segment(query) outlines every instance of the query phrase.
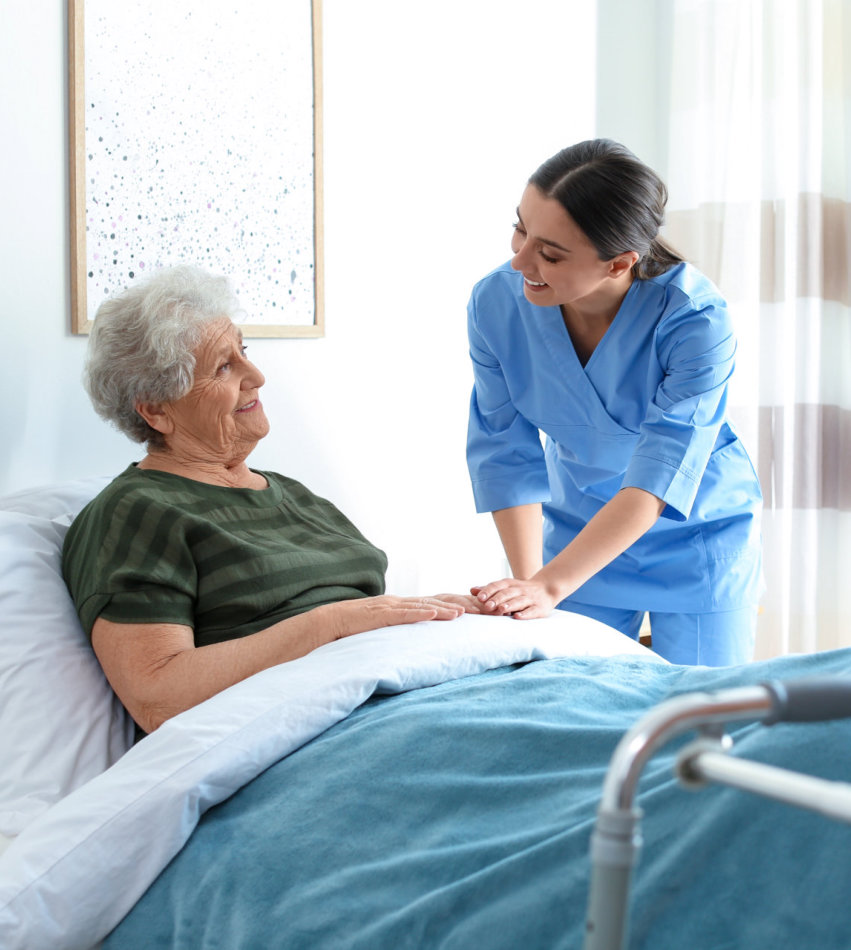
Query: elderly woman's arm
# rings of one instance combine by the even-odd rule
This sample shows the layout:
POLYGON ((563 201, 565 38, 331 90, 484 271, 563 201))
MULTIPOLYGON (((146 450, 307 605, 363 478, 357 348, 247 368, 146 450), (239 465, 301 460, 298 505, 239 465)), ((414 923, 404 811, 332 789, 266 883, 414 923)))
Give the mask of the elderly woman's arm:
POLYGON ((323 644, 378 627, 435 619, 448 620, 463 614, 466 598, 448 595, 432 598, 395 597, 384 595, 320 606, 249 636, 195 648, 192 628, 177 624, 120 624, 98 617, 92 631, 92 646, 114 691, 139 726, 149 733, 168 719, 263 669, 306 655, 323 644), (452 602, 442 597, 452 596, 452 602))

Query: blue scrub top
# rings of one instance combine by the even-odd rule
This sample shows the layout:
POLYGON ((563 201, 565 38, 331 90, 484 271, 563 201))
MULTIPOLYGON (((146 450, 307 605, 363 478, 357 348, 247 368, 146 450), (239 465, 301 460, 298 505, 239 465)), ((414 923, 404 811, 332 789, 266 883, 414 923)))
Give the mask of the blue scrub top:
POLYGON ((760 487, 752 462, 726 417, 727 385, 733 370, 736 343, 725 301, 709 279, 685 262, 652 279, 633 281, 615 318, 584 367, 577 356, 558 307, 540 307, 525 300, 522 275, 505 263, 475 285, 468 308, 468 329, 475 381, 470 408, 467 455, 477 511, 490 511, 530 503, 544 503, 544 562, 558 554, 606 502, 625 486, 642 488, 667 503, 652 529, 567 599, 585 604, 680 613, 714 612, 757 605, 761 591, 760 487))

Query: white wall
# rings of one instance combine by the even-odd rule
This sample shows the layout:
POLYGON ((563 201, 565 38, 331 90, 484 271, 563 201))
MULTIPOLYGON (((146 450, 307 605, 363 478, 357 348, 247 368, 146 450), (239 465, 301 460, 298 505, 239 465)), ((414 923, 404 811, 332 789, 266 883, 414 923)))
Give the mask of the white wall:
POLYGON ((666 180, 667 174, 670 103, 670 73, 673 15, 673 0, 597 0, 598 39, 596 68, 597 124, 595 134, 622 142, 666 180))
MULTIPOLYGON (((472 283, 507 257, 511 222, 525 180, 538 163, 562 146, 595 134, 595 3, 584 0, 438 0, 416 6, 392 0, 324 0, 324 105, 326 337, 317 341, 250 340, 250 354, 267 375, 264 400, 273 428, 251 462, 291 474, 337 502, 390 557, 389 589, 428 591, 465 588, 504 570, 490 518, 475 515, 463 456, 470 378, 465 331, 465 305, 472 283)), ((0 222, 0 315, 4 332, 0 434, 0 493, 56 480, 119 471, 141 451, 95 417, 78 382, 86 340, 69 334, 66 19, 63 0, 3 3, 0 26, 0 222)))

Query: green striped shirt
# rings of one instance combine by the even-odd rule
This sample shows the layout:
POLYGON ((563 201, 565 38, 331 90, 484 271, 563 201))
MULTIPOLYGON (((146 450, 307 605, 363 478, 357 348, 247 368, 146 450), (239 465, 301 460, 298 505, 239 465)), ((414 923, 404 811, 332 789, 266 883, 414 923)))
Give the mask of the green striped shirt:
POLYGON ((63 573, 87 635, 98 616, 119 623, 175 623, 193 627, 196 647, 244 636, 323 604, 383 593, 387 560, 337 508, 296 481, 271 472, 262 472, 269 485, 263 490, 218 487, 159 471, 143 470, 131 465, 78 514, 68 531, 63 551, 63 573))

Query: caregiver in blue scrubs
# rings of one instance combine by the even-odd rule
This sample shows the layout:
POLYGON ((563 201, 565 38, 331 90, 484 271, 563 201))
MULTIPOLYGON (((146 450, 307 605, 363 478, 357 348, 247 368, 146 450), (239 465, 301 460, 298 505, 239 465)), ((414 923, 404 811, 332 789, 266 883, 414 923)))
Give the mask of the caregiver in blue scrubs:
POLYGON ((635 638, 648 611, 653 649, 674 663, 716 665, 739 663, 752 659, 757 607, 761 591, 760 488, 751 460, 727 418, 727 389, 734 365, 736 341, 725 301, 712 283, 658 238, 668 192, 659 177, 624 147, 608 140, 592 140, 569 147, 545 162, 530 179, 520 199, 511 247, 514 257, 475 285, 468 308, 469 340, 475 380, 470 409, 467 455, 477 510, 492 512, 513 575, 472 589, 486 610, 523 619, 542 617, 557 608, 595 617, 635 638))

